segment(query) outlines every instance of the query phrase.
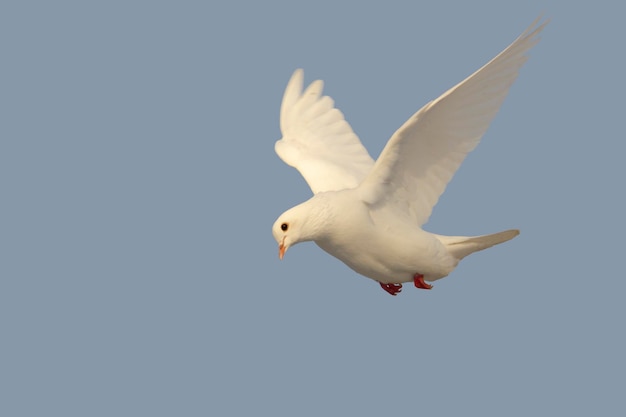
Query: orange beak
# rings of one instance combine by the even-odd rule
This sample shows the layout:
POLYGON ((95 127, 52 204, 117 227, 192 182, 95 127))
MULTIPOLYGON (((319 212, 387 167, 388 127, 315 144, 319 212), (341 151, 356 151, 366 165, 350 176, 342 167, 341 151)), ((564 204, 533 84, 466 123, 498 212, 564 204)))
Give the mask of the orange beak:
POLYGON ((279 245, 279 259, 282 260, 284 256, 284 254, 286 250, 286 248, 284 244, 284 238, 279 245))

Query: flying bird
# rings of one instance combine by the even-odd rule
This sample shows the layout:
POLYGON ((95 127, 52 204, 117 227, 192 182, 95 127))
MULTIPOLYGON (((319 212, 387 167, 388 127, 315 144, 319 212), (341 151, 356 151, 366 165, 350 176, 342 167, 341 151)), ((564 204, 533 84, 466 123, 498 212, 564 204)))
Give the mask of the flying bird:
POLYGON ((280 126, 282 138, 275 143, 275 151, 284 162, 298 170, 314 193, 313 197, 281 214, 273 225, 272 232, 279 246, 280 260, 291 246, 304 241, 313 241, 326 252, 339 259, 356 272, 377 281, 384 290, 395 296, 401 291, 403 283, 413 282, 416 288, 431 289, 433 282, 450 274, 462 259, 473 253, 510 240, 519 234, 518 229, 480 236, 444 236, 425 231, 422 227, 428 220, 434 206, 468 153, 476 147, 501 105, 527 58, 526 54, 539 40, 539 34, 548 22, 540 23, 540 17, 511 44, 488 63, 461 82, 421 108, 392 135, 377 160, 373 160, 330 97, 322 95, 323 84, 321 80, 313 81, 303 92, 303 70, 296 70, 287 85, 280 109, 280 126))

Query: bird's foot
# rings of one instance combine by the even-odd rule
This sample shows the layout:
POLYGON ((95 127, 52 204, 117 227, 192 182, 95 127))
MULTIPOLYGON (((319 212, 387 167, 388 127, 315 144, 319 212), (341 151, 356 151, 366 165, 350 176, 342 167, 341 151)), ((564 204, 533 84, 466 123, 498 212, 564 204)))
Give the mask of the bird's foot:
POLYGON ((387 292, 393 296, 395 296, 399 293, 400 293, 402 288, 402 284, 386 283, 379 282, 380 286, 387 292))
POLYGON ((414 276, 414 284, 416 288, 424 289, 429 290, 433 288, 433 286, 429 284, 428 284, 424 281, 424 277, 422 274, 416 273, 414 276))

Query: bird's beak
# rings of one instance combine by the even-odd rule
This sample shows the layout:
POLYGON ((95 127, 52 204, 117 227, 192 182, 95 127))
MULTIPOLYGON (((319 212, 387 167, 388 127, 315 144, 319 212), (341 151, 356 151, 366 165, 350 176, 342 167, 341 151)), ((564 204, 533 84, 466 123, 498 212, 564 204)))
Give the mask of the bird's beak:
POLYGON ((287 248, 284 244, 284 237, 283 239, 279 245, 279 259, 282 260, 284 256, 284 252, 285 253, 287 248))

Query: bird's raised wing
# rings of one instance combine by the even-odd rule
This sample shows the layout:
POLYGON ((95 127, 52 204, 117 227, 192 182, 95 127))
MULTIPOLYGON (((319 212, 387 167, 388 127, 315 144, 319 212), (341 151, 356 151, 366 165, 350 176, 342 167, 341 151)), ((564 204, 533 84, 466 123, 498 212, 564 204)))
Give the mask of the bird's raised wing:
POLYGON ((319 80, 312 82, 303 93, 303 71, 299 68, 293 74, 285 90, 280 113, 280 126, 283 137, 275 143, 275 151, 283 161, 300 172, 314 193, 357 187, 371 170, 374 162, 340 111, 334 107, 334 101, 329 96, 322 96, 323 82, 319 80))
POLYGON ((539 41, 538 34, 548 22, 539 25, 539 18, 509 46, 488 63, 466 79, 423 107, 395 132, 383 150, 374 167, 360 187, 361 194, 364 200, 374 206, 390 205, 410 216, 420 226, 426 223, 438 199, 468 153, 475 148, 497 112, 526 59, 525 53, 539 41))

